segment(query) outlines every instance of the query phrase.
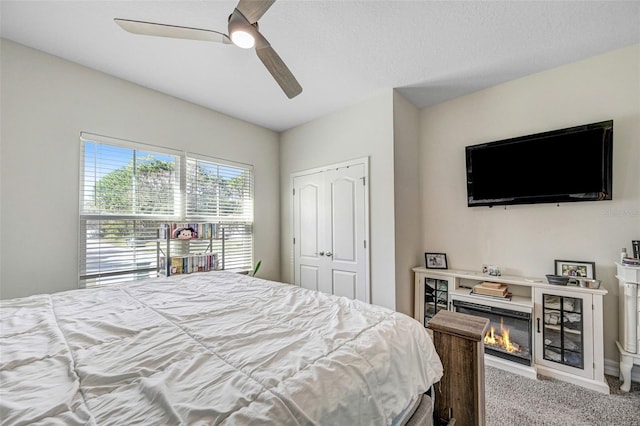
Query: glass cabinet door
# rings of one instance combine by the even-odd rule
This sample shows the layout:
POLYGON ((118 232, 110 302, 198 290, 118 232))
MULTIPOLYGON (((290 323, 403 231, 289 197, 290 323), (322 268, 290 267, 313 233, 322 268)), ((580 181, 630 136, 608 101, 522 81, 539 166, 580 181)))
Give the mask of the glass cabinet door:
POLYGON ((548 286, 534 288, 535 300, 534 346, 535 364, 538 369, 560 371, 577 376, 594 379, 594 332, 593 328, 594 312, 594 303, 592 294, 575 289, 558 286, 548 286))
POLYGON ((447 310, 449 290, 449 285, 447 280, 424 277, 424 326, 426 327, 430 319, 440 310, 447 310))
POLYGON ((543 324, 542 329, 543 359, 549 361, 584 370, 585 363, 584 350, 584 307, 582 298, 570 297, 551 294, 542 294, 542 300, 543 324))

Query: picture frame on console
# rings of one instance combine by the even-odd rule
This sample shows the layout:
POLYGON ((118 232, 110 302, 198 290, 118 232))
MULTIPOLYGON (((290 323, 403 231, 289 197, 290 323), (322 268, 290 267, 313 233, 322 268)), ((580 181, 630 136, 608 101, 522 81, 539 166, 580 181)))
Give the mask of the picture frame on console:
POLYGON ((555 275, 569 276, 579 278, 595 279, 595 262, 578 261, 566 260, 555 260, 555 275))
POLYGON ((448 269, 446 253, 431 253, 425 252, 425 260, 426 268, 431 269, 448 269))

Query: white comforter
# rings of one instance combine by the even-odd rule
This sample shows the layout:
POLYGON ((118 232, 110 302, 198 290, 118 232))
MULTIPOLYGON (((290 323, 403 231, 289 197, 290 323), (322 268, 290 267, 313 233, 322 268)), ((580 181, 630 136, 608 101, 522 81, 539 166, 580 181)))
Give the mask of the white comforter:
POLYGON ((426 331, 416 320, 380 307, 227 272, 214 272, 157 279, 138 283, 0 301, 0 416, 3 424, 116 424, 279 424, 368 425, 391 424, 414 396, 424 392, 442 376, 442 365, 426 331))

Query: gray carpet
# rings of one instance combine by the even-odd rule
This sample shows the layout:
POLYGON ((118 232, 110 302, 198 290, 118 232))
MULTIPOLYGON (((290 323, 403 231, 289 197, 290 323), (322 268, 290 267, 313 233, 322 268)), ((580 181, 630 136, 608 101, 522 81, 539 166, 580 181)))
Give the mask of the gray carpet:
POLYGON ((492 367, 486 366, 485 371, 486 389, 486 426, 506 426, 510 425, 525 426, 533 425, 556 426, 610 426, 640 426, 640 383, 633 382, 630 393, 622 393, 619 389, 621 382, 616 377, 606 376, 611 390, 611 395, 606 395, 558 380, 541 377, 537 380, 527 378, 492 367))

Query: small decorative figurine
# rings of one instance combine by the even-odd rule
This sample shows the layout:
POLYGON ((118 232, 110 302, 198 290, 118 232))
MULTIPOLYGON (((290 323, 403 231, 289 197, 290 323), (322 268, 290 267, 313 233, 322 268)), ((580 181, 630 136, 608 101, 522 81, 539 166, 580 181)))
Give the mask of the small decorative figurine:
POLYGON ((191 227, 180 227, 182 228, 177 228, 174 232, 174 238, 181 239, 191 239, 196 238, 196 231, 191 227))

